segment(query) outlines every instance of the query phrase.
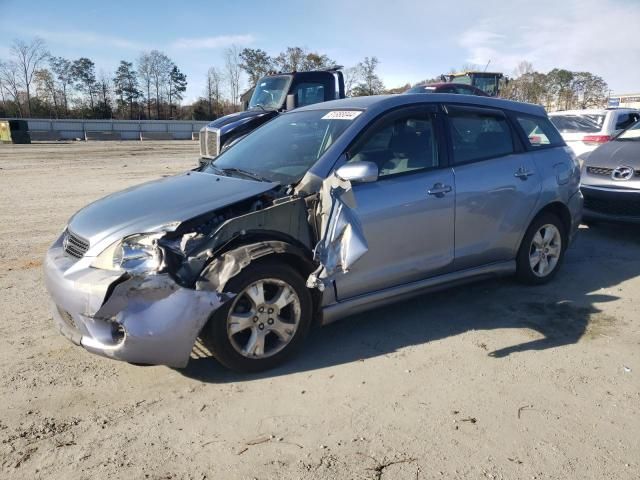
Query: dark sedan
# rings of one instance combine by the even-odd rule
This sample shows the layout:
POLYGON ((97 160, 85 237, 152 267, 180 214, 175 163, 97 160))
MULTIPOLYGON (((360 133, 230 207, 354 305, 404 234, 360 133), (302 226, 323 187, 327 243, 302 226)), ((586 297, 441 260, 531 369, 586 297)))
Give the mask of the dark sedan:
POLYGON ((458 94, 482 96, 490 96, 482 90, 473 86, 459 83, 441 82, 437 83, 417 85, 409 89, 405 93, 413 94, 418 93, 441 93, 458 94))
POLYGON ((585 159, 582 171, 582 184, 581 188, 584 196, 584 218, 589 222, 601 220, 640 223, 640 122, 636 122, 617 136, 611 141, 597 148, 585 159))

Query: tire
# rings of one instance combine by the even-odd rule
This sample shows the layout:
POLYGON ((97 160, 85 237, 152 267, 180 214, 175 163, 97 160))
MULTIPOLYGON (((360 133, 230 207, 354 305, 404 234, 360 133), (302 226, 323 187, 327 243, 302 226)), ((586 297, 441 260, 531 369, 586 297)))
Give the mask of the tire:
POLYGON ((543 213, 534 219, 528 228, 523 239, 516 258, 516 276, 521 282, 532 285, 540 285, 549 282, 557 273, 563 259, 567 244, 567 238, 564 226, 560 219, 554 213, 543 213), (537 264, 535 258, 540 259, 537 264))
POLYGON ((270 260, 257 262, 247 267, 228 282, 225 291, 235 293, 236 297, 213 313, 203 332, 203 339, 218 361, 227 368, 239 372, 258 372, 273 368, 284 362, 299 350, 311 327, 313 308, 311 295, 302 276, 290 266, 270 260), (280 305, 290 300, 284 307, 280 308, 275 300, 280 300, 280 305), (262 298, 260 294, 260 284, 262 284, 262 298))

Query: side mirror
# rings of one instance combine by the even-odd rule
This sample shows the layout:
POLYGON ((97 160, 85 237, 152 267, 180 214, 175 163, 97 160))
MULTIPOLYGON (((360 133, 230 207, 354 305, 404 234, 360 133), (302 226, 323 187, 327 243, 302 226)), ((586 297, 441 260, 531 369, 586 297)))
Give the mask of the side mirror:
POLYGON ((375 163, 366 161, 353 161, 338 168, 335 172, 336 176, 343 180, 358 183, 368 183, 377 181, 379 173, 378 167, 375 163))
POLYGON ((295 109, 297 105, 296 96, 295 94, 288 94, 286 98, 286 109, 287 111, 295 109))

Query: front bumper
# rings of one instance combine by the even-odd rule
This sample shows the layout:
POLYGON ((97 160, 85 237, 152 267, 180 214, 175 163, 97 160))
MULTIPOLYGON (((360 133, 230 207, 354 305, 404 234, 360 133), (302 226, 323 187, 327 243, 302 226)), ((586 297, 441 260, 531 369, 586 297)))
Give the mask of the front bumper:
POLYGON ((54 322, 62 334, 74 343, 93 353, 115 359, 135 363, 168 365, 174 367, 184 367, 188 362, 196 338, 212 312, 224 302, 216 291, 194 290, 181 287, 167 274, 155 274, 131 277, 126 274, 90 268, 91 258, 74 259, 65 255, 60 239, 48 250, 44 265, 46 286, 52 298, 54 322))
POLYGON ((582 185, 581 189, 585 199, 584 214, 585 219, 615 222, 636 223, 640 223, 640 190, 600 187, 586 185, 582 185))

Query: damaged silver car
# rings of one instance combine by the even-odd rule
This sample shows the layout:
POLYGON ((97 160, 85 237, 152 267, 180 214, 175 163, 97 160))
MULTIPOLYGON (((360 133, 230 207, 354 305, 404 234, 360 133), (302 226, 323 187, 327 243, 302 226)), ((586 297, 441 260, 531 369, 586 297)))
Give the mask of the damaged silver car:
POLYGON ((286 113, 260 127, 201 169, 147 183, 103 198, 76 213, 47 253, 45 264, 46 283, 53 300, 53 317, 62 334, 91 352, 127 362, 185 367, 197 338, 201 338, 224 366, 241 371, 256 371, 274 367, 300 348, 312 325, 325 323, 413 295, 473 280, 514 273, 528 283, 539 284, 552 279, 579 224, 582 206, 578 164, 540 107, 490 98, 436 94, 355 98, 322 103, 286 113))

